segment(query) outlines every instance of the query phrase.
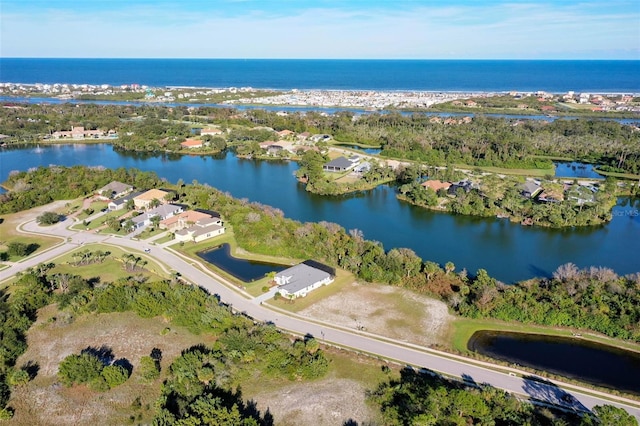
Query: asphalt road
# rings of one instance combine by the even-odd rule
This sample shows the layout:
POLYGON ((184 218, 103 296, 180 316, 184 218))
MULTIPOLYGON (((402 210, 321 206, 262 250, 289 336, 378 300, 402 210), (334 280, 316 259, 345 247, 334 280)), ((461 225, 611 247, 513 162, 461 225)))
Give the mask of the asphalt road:
POLYGON ((6 268, 0 272, 0 282, 19 272, 55 258, 84 244, 103 243, 135 250, 165 265, 169 271, 177 271, 185 279, 204 288, 212 294, 218 294, 223 302, 259 321, 271 322, 281 329, 300 335, 311 335, 325 343, 346 347, 417 368, 426 369, 452 376, 461 377, 470 382, 489 384, 524 397, 562 406, 572 410, 588 410, 597 405, 609 404, 622 407, 640 420, 640 403, 557 381, 553 384, 522 378, 528 373, 480 362, 370 334, 363 331, 308 320, 292 314, 271 310, 234 287, 222 284, 220 279, 198 267, 196 261, 184 258, 170 249, 123 237, 101 235, 90 232, 79 232, 68 229, 73 223, 72 219, 49 227, 41 227, 33 220, 22 225, 23 231, 63 237, 66 241, 49 250, 6 268), (570 405, 561 399, 567 392, 575 398, 570 405), (150 249, 149 253, 144 253, 144 249, 150 249))

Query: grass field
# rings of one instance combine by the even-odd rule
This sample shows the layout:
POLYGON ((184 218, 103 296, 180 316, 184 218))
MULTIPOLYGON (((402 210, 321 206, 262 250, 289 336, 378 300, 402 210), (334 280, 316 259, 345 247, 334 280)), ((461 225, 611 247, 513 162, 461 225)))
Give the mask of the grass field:
MULTIPOLYGON (((65 273, 78 275, 86 279, 99 278, 100 283, 112 282, 118 279, 131 276, 132 272, 125 271, 120 260, 125 253, 123 249, 114 246, 99 244, 89 244, 70 252, 55 260, 56 266, 51 273, 65 273), (72 256, 75 253, 86 251, 84 250, 110 252, 110 256, 102 263, 94 263, 87 265, 74 265, 77 259, 72 256)), ((139 252, 130 252, 142 258, 148 262, 140 272, 143 276, 147 276, 150 280, 167 278, 168 275, 161 266, 143 253, 139 252)))
MULTIPOLYGON (((34 253, 39 253, 60 243, 62 239, 53 237, 49 237, 38 235, 21 233, 16 228, 23 222, 34 219, 48 209, 43 207, 39 207, 30 210, 12 214, 6 214, 1 216, 0 227, 0 252, 6 251, 8 243, 17 242, 28 244, 36 244, 38 247, 34 253)), ((22 258, 12 257, 8 261, 17 261, 22 258)), ((54 211, 65 210, 62 205, 54 211)))

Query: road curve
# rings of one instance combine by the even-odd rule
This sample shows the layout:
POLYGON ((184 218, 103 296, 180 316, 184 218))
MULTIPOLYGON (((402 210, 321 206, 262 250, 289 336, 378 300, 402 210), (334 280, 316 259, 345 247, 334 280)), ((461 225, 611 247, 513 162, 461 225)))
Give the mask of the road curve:
POLYGON ((609 404, 623 408, 640 420, 640 403, 630 400, 564 383, 551 384, 512 375, 505 368, 463 358, 359 331, 304 319, 299 316, 272 310, 249 298, 241 290, 222 284, 220 278, 198 267, 196 261, 182 257, 172 250, 124 237, 99 235, 91 232, 69 230, 74 221, 69 219, 53 226, 41 227, 34 221, 24 223, 19 228, 22 232, 61 237, 64 242, 40 254, 26 259, 0 271, 0 282, 26 269, 51 260, 84 244, 99 243, 109 244, 142 252, 147 248, 151 248, 149 253, 144 254, 164 265, 167 269, 179 272, 183 278, 204 288, 212 294, 218 294, 222 301, 232 306, 236 311, 245 313, 257 321, 271 322, 281 329, 300 335, 309 334, 326 343, 342 346, 407 365, 430 370, 452 376, 461 377, 470 382, 485 383, 521 396, 579 411, 589 410, 596 405, 609 404), (570 393, 576 400, 571 404, 564 403, 561 398, 565 393, 570 393))

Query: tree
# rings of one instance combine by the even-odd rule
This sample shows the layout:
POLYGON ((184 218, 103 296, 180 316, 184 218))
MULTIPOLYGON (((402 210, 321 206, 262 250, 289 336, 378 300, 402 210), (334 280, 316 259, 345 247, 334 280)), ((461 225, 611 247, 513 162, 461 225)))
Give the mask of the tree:
POLYGON ((10 242, 7 246, 7 252, 10 256, 23 257, 29 255, 32 251, 32 245, 20 242, 14 242, 10 242))
POLYGON ((601 426, 638 426, 638 422, 636 418, 623 409, 609 405, 600 405, 593 407, 592 411, 596 416, 601 426))
POLYGON ((52 225, 59 222, 62 218, 62 216, 54 212, 48 211, 49 212, 44 212, 44 213, 37 217, 36 221, 41 225, 52 225))

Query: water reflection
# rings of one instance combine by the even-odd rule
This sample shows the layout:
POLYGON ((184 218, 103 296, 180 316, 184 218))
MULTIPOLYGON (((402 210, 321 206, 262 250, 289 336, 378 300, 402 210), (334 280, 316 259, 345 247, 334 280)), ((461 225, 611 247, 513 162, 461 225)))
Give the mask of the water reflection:
POLYGON ((236 258, 231 255, 229 244, 225 243, 218 247, 207 251, 196 253, 199 257, 239 279, 244 282, 251 282, 263 278, 270 272, 278 272, 288 267, 282 265, 236 258))
POLYGON ((577 338, 482 330, 475 333, 468 342, 468 349, 490 357, 544 371, 597 385, 640 395, 640 353, 625 350, 577 338))

